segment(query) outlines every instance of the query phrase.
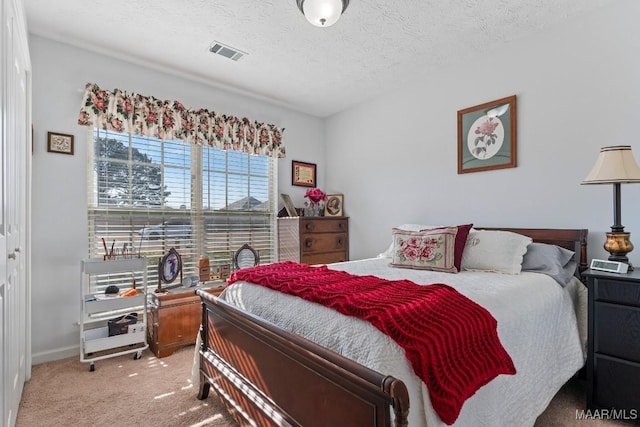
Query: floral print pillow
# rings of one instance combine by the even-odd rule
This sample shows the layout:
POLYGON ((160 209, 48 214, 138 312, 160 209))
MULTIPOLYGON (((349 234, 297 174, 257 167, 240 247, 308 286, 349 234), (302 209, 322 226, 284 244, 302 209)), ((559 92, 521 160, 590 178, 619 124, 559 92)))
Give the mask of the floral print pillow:
POLYGON ((393 228, 393 249, 391 265, 395 267, 421 269, 445 272, 457 273, 458 271, 454 263, 455 243, 455 239, 458 231, 458 227, 447 227, 430 230, 410 231, 393 228))

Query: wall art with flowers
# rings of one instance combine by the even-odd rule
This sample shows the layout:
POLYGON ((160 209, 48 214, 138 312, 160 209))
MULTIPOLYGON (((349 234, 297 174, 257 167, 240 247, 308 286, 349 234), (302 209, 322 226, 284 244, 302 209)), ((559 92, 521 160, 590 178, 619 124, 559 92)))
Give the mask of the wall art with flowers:
POLYGON ((508 97, 499 99, 458 111, 457 119, 458 129, 458 174, 516 167, 516 120, 516 94, 508 97))
POLYGON ((48 132, 47 137, 47 151, 49 152, 66 154, 73 155, 74 153, 74 136, 69 134, 64 134, 56 132, 48 132))

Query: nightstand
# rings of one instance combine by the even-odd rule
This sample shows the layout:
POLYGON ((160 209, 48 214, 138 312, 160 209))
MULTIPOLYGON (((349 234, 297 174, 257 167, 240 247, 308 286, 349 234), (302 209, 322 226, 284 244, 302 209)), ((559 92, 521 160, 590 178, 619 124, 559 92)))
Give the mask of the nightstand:
POLYGON ((588 270, 582 274, 587 279, 588 293, 588 336, 587 373, 588 388, 587 393, 587 408, 592 410, 599 409, 633 410, 640 411, 640 272, 636 270, 625 274, 608 273, 588 270))
POLYGON ((195 294, 195 289, 203 289, 217 296, 224 290, 224 282, 207 284, 203 287, 183 288, 173 289, 167 292, 159 293, 150 293, 148 304, 148 326, 147 330, 149 346, 153 353, 159 358, 171 355, 180 348, 188 345, 195 344, 202 318, 202 311, 201 298, 195 294))

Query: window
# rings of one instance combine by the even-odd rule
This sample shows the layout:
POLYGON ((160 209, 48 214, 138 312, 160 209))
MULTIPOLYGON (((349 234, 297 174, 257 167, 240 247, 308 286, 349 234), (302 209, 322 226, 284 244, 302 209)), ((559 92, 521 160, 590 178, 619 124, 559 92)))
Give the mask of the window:
MULTIPOLYGON (((276 160, 271 157, 234 151, 223 151, 217 148, 186 143, 182 141, 165 141, 148 137, 95 129, 93 135, 93 148, 88 170, 88 190, 89 242, 90 256, 100 258, 113 248, 115 255, 138 254, 148 258, 148 282, 150 287, 158 284, 157 264, 160 258, 173 247, 180 253, 183 263, 183 277, 198 275, 198 260, 202 257, 209 257, 211 266, 231 263, 234 252, 247 242, 258 251, 262 262, 273 262, 275 257, 276 160)), ((98 277, 92 288, 99 291, 109 284, 122 284, 125 288, 132 278, 121 276, 98 277)))

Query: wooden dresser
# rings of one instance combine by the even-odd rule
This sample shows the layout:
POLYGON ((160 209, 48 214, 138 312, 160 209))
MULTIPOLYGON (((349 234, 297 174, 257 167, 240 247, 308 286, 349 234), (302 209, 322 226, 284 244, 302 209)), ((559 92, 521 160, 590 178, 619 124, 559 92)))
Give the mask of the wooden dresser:
MULTIPOLYGON (((159 358, 169 356, 182 347, 195 344, 202 318, 201 298, 195 294, 195 288, 179 288, 168 292, 158 293, 150 293, 148 304, 148 325, 147 332, 150 349, 159 358)), ((217 296, 224 290, 224 282, 209 285, 203 289, 217 296)))
POLYGON ((321 264, 349 261, 348 217, 283 217, 278 219, 278 237, 279 261, 289 260, 309 264, 321 264))

